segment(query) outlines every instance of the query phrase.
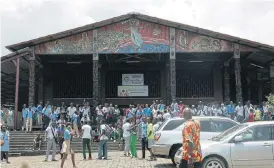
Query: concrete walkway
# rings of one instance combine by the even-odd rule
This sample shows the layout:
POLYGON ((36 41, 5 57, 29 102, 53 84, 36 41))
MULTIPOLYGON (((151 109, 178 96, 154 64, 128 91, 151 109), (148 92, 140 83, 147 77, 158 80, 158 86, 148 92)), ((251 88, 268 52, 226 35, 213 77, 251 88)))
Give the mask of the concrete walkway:
MULTIPOLYGON (((153 161, 141 160, 135 158, 125 157, 123 156, 123 152, 110 152, 108 153, 109 157, 109 160, 96 160, 97 156, 97 152, 92 154, 93 160, 91 161, 82 161, 82 154, 78 153, 76 155, 76 162, 77 168, 175 168, 172 164, 170 159, 158 158, 157 161, 153 161)), ((11 164, 2 163, 1 167, 4 168, 60 168, 60 161, 54 162, 49 161, 47 162, 43 162, 45 158, 45 156, 22 156, 20 157, 11 157, 10 160, 11 164), (29 165, 27 166, 22 166, 24 165, 29 165)), ((72 168, 72 164, 69 156, 65 163, 64 168, 72 168)), ((141 151, 138 151, 138 156, 141 156, 141 151)), ((147 152, 145 156, 149 156, 149 152, 147 152)), ((60 159, 60 155, 58 155, 57 159, 59 160, 60 159)))

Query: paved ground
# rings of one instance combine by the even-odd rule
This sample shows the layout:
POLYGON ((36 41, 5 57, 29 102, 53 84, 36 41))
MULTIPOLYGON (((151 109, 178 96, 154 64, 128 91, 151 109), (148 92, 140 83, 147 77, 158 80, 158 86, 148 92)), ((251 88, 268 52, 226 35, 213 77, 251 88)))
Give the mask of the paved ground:
MULTIPOLYGON (((93 160, 91 161, 82 161, 82 154, 78 153, 76 155, 76 162, 77 168, 174 168, 171 163, 170 159, 168 159, 158 158, 157 161, 149 161, 145 160, 133 159, 129 157, 125 157, 123 156, 123 152, 110 152, 108 153, 109 157, 109 160, 96 160, 97 156, 96 152, 92 154, 93 160)), ((2 163, 1 167, 4 168, 60 168, 60 161, 56 162, 50 162, 52 161, 44 162, 43 163, 44 157, 45 156, 23 156, 19 157, 11 157, 10 160, 11 164, 2 163), (27 164, 29 166, 23 166, 27 164)), ((64 168, 72 168, 72 165, 70 157, 67 159, 65 163, 64 168)), ((139 150, 138 152, 138 156, 141 156, 141 152, 139 150)), ((60 155, 58 155, 57 159, 60 159, 60 155)), ((149 156, 149 153, 147 153, 146 156, 149 156)))

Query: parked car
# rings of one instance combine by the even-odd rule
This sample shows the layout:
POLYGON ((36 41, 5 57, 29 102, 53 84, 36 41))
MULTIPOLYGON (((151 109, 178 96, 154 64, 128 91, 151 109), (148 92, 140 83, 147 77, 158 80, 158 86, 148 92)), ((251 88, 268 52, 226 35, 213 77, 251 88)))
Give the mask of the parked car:
MULTIPOLYGON (((253 122, 241 124, 234 127, 214 137, 210 140, 201 140, 202 158, 203 156, 202 168, 213 168, 211 167, 223 168, 274 168, 274 121, 262 121, 260 122, 253 122)), ((180 148, 175 156, 175 161, 178 165, 182 157, 182 148, 180 148)))
MULTIPOLYGON (((158 129, 155 134, 155 145, 152 146, 152 150, 155 155, 155 156, 162 157, 167 157, 171 159, 174 165, 175 165, 174 158, 175 154, 182 145, 182 128, 183 130, 185 120, 182 118, 173 118, 164 122, 158 129)), ((205 116, 203 117, 192 117, 195 119, 199 120, 201 125, 201 130, 200 139, 208 139, 219 134, 219 133, 224 131, 236 125, 240 125, 237 122, 226 117, 205 116)))

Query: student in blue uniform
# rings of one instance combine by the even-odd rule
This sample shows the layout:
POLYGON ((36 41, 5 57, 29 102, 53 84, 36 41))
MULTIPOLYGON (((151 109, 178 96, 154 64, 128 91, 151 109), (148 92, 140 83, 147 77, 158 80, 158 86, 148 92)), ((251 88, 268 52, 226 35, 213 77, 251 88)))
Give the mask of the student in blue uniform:
POLYGON ((26 130, 27 132, 30 131, 31 133, 32 129, 33 117, 34 112, 35 114, 36 108, 32 106, 32 105, 31 103, 28 109, 27 121, 26 124, 27 122, 26 126, 26 130))
POLYGON ((9 134, 6 128, 6 126, 1 126, 1 130, 0 135, 1 142, 5 142, 4 143, 1 147, 1 161, 3 161, 5 155, 6 161, 9 165, 10 162, 8 161, 9 145, 9 134))
POLYGON ((71 139, 73 135, 71 125, 72 125, 71 123, 67 123, 66 126, 66 128, 64 132, 64 141, 62 146, 62 150, 61 152, 63 155, 61 163, 61 168, 63 168, 64 163, 69 153, 70 155, 71 153, 71 158, 73 166, 73 168, 76 168, 75 160, 75 156, 74 152, 71 148, 71 139))
POLYGON ((41 100, 40 103, 37 107, 37 111, 35 112, 37 112, 38 124, 38 125, 42 125, 42 116, 43 104, 41 100))
POLYGON ((27 128, 26 124, 28 112, 28 110, 26 106, 26 104, 23 105, 22 114, 22 132, 25 128, 26 126, 27 128))

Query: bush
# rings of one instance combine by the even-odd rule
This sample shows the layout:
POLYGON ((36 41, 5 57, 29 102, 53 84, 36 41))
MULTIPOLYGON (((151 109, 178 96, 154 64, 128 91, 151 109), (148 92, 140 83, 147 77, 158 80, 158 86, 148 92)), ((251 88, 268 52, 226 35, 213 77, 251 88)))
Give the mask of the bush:
POLYGON ((274 95, 270 93, 269 96, 266 96, 267 100, 268 100, 267 103, 269 107, 269 111, 272 112, 274 111, 274 95))

